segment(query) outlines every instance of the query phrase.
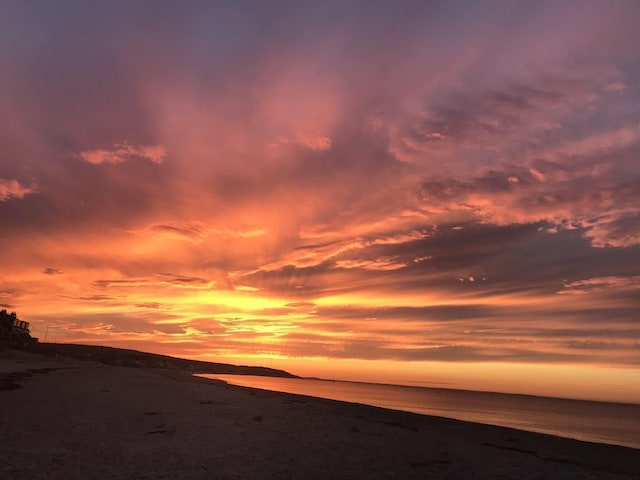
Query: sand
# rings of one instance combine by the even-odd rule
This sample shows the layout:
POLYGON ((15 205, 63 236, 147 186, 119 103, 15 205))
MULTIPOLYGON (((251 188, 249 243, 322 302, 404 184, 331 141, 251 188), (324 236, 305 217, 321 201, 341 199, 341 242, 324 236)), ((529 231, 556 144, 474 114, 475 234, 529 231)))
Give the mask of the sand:
POLYGON ((640 450, 595 444, 502 428, 301 396, 248 389, 191 377, 185 373, 118 367, 43 357, 31 354, 0 352, 0 479, 422 479, 640 479, 640 450))

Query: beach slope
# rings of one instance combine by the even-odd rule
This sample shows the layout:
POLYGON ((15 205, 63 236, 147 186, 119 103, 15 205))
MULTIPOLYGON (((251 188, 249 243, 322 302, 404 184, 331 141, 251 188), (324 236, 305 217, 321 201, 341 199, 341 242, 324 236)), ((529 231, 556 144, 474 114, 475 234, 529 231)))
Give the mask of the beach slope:
POLYGON ((343 479, 491 479, 502 478, 527 479, 640 479, 640 450, 582 442, 538 434, 313 398, 230 386, 223 383, 191 377, 186 371, 119 367, 67 359, 58 359, 20 352, 0 354, 0 478, 15 479, 343 479))

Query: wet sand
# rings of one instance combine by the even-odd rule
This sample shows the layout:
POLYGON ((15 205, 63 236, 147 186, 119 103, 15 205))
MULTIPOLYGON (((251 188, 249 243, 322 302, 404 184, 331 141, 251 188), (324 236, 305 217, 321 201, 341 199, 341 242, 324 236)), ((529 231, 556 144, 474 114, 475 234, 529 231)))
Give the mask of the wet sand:
POLYGON ((583 442, 538 434, 308 397, 243 388, 192 377, 188 373, 111 366, 12 352, 0 352, 0 479, 384 479, 501 479, 640 479, 640 450, 583 442))

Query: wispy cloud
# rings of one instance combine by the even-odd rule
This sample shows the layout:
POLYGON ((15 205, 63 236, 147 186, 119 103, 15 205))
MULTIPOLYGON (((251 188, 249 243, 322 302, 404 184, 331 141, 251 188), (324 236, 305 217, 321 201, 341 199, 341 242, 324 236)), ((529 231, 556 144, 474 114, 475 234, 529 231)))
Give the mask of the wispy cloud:
POLYGON ((158 164, 163 162, 166 157, 166 149, 161 145, 132 145, 126 142, 122 142, 113 145, 112 149, 101 149, 82 151, 80 154, 80 158, 89 163, 98 165, 103 163, 112 164, 117 164, 127 162, 136 159, 144 159, 158 164))

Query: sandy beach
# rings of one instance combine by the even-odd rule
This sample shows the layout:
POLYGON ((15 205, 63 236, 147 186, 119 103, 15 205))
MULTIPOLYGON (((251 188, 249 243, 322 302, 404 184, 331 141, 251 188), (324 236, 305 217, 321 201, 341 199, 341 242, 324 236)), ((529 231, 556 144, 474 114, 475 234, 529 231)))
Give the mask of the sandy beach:
POLYGON ((640 450, 582 442, 520 431, 294 395, 248 389, 197 378, 181 371, 118 367, 66 359, 58 359, 20 352, 1 352, 0 357, 0 438, 0 479, 357 479, 395 478, 436 479, 640 479, 640 450))

